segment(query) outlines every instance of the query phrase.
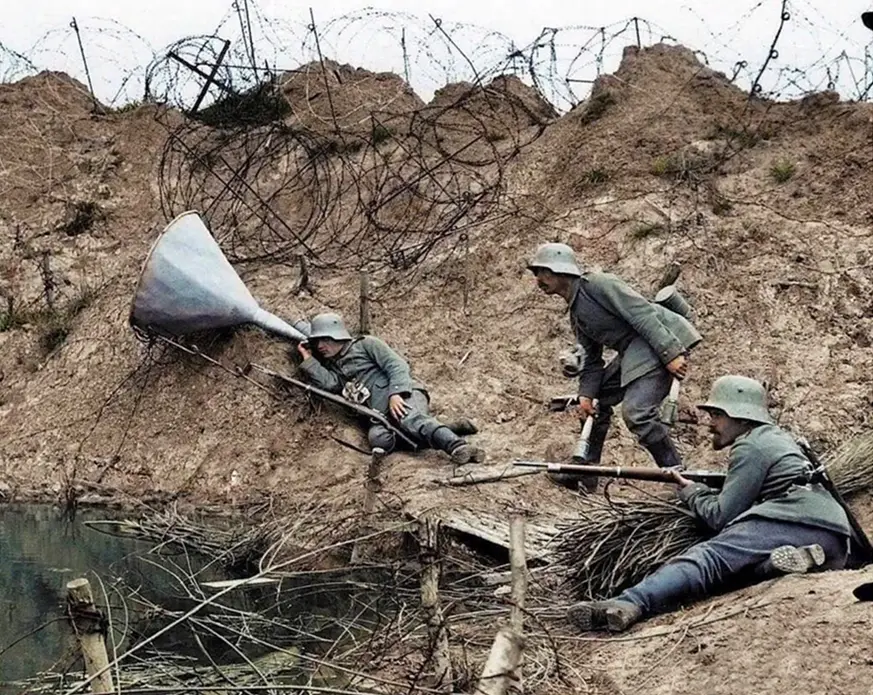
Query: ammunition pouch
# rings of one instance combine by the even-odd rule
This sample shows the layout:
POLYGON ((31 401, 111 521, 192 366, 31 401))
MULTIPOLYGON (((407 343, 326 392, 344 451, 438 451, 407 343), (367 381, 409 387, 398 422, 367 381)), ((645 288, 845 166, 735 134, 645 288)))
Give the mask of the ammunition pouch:
POLYGON ((363 405, 367 403, 371 395, 369 389, 361 383, 357 381, 348 381, 344 386, 342 393, 343 398, 351 402, 363 405))

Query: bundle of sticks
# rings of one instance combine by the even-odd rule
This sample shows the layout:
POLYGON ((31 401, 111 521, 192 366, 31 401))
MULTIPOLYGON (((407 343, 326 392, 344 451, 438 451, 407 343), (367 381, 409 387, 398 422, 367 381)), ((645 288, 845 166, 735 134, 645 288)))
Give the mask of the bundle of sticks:
MULTIPOLYGON (((608 598, 633 585, 665 563, 710 535, 680 502, 648 498, 644 499, 612 500, 608 497, 589 495, 584 497, 582 510, 574 520, 559 524, 553 547, 557 565, 564 570, 567 587, 583 600, 608 598)), ((841 495, 848 497, 873 485, 873 435, 864 435, 848 441, 825 460, 828 475, 841 495)))

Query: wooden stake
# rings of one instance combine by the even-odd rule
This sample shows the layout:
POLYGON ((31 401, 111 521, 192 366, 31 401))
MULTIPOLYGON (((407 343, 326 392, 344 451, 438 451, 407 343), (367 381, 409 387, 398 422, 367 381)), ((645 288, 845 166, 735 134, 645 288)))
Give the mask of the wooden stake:
POLYGON ((360 271, 360 301, 359 334, 366 334, 370 332, 370 279, 367 271, 360 271))
POLYGON ((511 676, 519 664, 523 645, 523 638, 508 628, 503 628, 498 632, 492 645, 490 653, 474 691, 474 695, 505 695, 509 687, 511 676))
POLYGON ((367 472, 366 489, 364 504, 365 512, 368 516, 374 511, 377 493, 381 490, 381 483, 379 477, 381 470, 381 466, 386 454, 385 450, 377 447, 372 450, 367 472))
POLYGON ((453 675, 449 647, 448 636, 439 601, 439 586, 441 571, 438 548, 439 522, 426 517, 420 521, 419 532, 419 540, 422 570, 421 575, 421 601, 426 619, 430 641, 433 646, 433 662, 436 674, 435 688, 447 693, 453 693, 453 675))
POLYGON ((103 616, 94 604, 89 580, 82 578, 70 581, 67 585, 67 606, 73 629, 81 650, 88 678, 92 678, 91 685, 92 693, 114 693, 111 673, 104 638, 103 616))
MULTIPOLYGON (((376 498, 381 486, 379 478, 382 462, 386 455, 385 450, 377 447, 372 450, 365 483, 364 513, 368 517, 372 514, 375 508, 376 498)), ((350 562, 352 564, 357 564, 362 562, 362 555, 361 544, 356 542, 353 547, 350 562)))
MULTIPOLYGON (((512 605, 510 619, 512 631, 521 638, 524 633, 524 609, 528 580, 528 576, 524 546, 525 540, 525 518, 520 515, 513 515, 510 521, 510 558, 511 580, 511 593, 512 605)), ((524 693, 521 666, 522 653, 519 653, 519 665, 512 673, 512 688, 520 693, 524 693)))

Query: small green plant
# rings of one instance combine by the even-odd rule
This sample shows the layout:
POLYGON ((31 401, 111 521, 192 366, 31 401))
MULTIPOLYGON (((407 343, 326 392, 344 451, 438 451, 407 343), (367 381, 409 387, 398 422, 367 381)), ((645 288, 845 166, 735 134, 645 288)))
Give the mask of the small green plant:
POLYGON ((708 139, 723 139, 735 147, 741 149, 750 149, 759 143, 762 138, 762 133, 750 129, 746 126, 739 127, 720 125, 716 125, 710 138, 708 139))
POLYGON ((785 183, 793 177, 796 171, 794 163, 784 159, 773 163, 770 169, 770 176, 778 183, 785 183))
POLYGON ((650 169, 651 173, 657 176, 674 176, 680 179, 686 178, 689 173, 681 156, 676 153, 671 155, 657 157, 653 162, 650 169))
POLYGON ((107 111, 110 113, 117 114, 121 114, 130 112, 134 111, 143 105, 143 101, 135 100, 110 109, 107 111))

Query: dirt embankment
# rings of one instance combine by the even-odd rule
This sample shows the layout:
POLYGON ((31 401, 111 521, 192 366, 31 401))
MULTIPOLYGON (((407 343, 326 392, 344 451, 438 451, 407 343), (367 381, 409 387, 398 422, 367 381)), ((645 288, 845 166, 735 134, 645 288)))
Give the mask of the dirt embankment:
MULTIPOLYGON (((466 233, 450 236, 423 261, 424 281, 385 285, 373 304, 373 330, 402 352, 431 391, 437 413, 473 415, 493 464, 520 456, 560 456, 570 451, 576 431, 570 419, 545 413, 547 397, 574 389, 560 374, 555 357, 572 339, 561 304, 538 294, 523 265, 538 242, 558 239, 574 246, 585 266, 612 269, 648 294, 671 263, 681 265, 680 285, 695 307, 705 342, 693 355, 693 372, 683 392, 678 438, 687 458, 702 466, 717 463, 692 407, 721 373, 743 373, 766 381, 780 422, 808 435, 825 450, 867 428, 873 388, 873 290, 871 283, 872 108, 823 93, 790 103, 753 101, 683 48, 628 49, 618 73, 598 79, 590 99, 559 119, 535 93, 511 77, 482 89, 451 85, 425 105, 397 78, 333 65, 329 76, 339 98, 331 114, 318 80, 302 70, 283 84, 291 105, 287 128, 340 131, 371 142, 372 150, 342 141, 318 153, 335 179, 307 184, 334 186, 336 205, 355 204, 394 174, 408 176, 409 162, 453 164, 453 170, 422 177, 431 186, 457 203, 491 186, 500 194, 465 210, 466 233), (349 181, 348 161, 367 174, 349 181)), ((162 177, 168 135, 184 125, 183 117, 151 106, 95 117, 83 87, 60 74, 45 74, 0 88, 0 302, 0 470, 7 498, 55 498, 74 485, 81 493, 226 504, 272 495, 289 509, 316 498, 338 511, 360 503, 366 459, 331 438, 363 443, 356 427, 292 394, 281 402, 228 373, 135 341, 125 319, 142 260, 164 222, 166 191, 186 184, 162 177)), ((735 605, 716 603, 694 609, 707 625, 698 629, 680 615, 668 636, 607 645, 593 653, 606 672, 591 681, 588 692, 640 692, 637 665, 646 667, 647 692, 750 692, 752 685, 729 678, 754 678, 756 692, 782 692, 791 673, 806 672, 804 692, 869 693, 873 679, 857 638, 869 620, 845 592, 857 577, 790 580, 743 594, 754 607, 714 622, 735 605)), ((383 477, 382 502, 395 512, 461 507, 498 514, 521 506, 542 520, 571 513, 577 500, 537 476, 477 489, 448 489, 433 482, 451 472, 441 454, 392 455, 383 477)), ((291 319, 331 307, 355 321, 359 298, 355 273, 312 264, 303 283, 300 264, 247 262, 239 271, 264 307, 291 319)), ((200 347, 227 363, 288 367, 286 348, 251 330, 200 347)), ((649 464, 617 421, 603 463, 649 464)), ((425 198, 437 210, 430 188, 391 218, 415 214, 425 198)), ((872 518, 869 497, 854 501, 864 519, 872 518)), ((276 210, 292 222, 299 209, 276 210)))

